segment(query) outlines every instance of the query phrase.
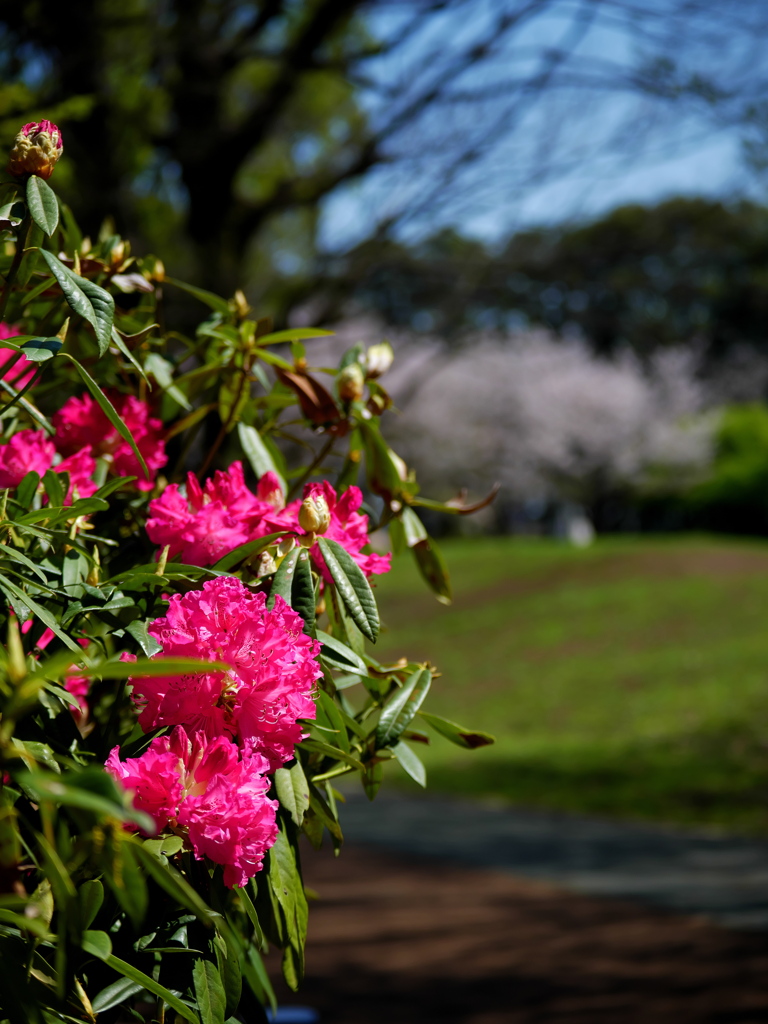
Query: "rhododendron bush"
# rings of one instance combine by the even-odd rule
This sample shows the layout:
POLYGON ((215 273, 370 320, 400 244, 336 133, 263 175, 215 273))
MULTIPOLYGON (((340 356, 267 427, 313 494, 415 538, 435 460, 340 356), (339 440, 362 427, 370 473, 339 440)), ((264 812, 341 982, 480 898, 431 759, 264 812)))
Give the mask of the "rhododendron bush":
POLYGON ((378 378, 392 359, 386 345, 351 347, 335 370, 312 368, 312 340, 327 332, 308 329, 277 331, 253 316, 242 293, 226 299, 169 278, 157 257, 132 257, 128 243, 107 231, 89 241, 47 183, 64 148, 60 130, 46 120, 20 130, 1 192, 0 391, 0 606, 5 640, 0 661, 0 956, 7 983, 0 988, 0 1022, 179 1020, 221 1024, 228 1019, 262 1020, 274 998, 262 957, 273 946, 281 950, 284 976, 294 989, 301 981, 308 913, 300 859, 325 842, 342 849, 339 779, 357 775, 369 799, 376 797, 387 762, 395 761, 422 786, 426 775, 413 745, 437 735, 469 748, 492 740, 422 709, 434 674, 429 663, 378 661, 375 579, 390 570, 390 555, 371 550, 369 534, 387 527, 394 552, 410 550, 440 600, 451 599, 445 564, 414 509, 421 504, 455 514, 472 511, 459 499, 444 506, 421 497, 414 477, 380 434, 380 416, 391 403, 378 378), (165 299, 171 289, 199 306, 202 322, 193 336, 175 329, 165 299))

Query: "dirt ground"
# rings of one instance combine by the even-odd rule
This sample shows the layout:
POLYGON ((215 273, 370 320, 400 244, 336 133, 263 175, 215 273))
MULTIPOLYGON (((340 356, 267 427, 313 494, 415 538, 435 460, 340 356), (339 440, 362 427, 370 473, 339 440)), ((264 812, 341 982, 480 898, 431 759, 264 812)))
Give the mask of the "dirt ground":
POLYGON ((306 981, 296 996, 277 982, 280 1005, 301 1004, 319 1009, 321 1024, 619 1024, 756 1024, 768 1021, 768 935, 723 930, 701 919, 657 911, 633 903, 574 895, 549 885, 500 873, 401 857, 361 847, 345 847, 338 861, 329 853, 304 856, 306 881, 320 896, 311 906, 306 981))

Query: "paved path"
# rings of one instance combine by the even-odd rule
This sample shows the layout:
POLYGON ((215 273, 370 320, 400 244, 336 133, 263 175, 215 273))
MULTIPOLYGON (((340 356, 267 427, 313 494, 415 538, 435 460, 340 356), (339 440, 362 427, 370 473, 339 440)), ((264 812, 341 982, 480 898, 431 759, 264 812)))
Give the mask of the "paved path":
POLYGON ((412 798, 383 794, 372 804, 354 793, 340 812, 346 840, 398 852, 507 871, 519 876, 549 881, 580 893, 634 899, 683 913, 701 913, 727 927, 768 930, 768 842, 727 836, 715 832, 611 821, 553 812, 512 809, 481 802, 456 801, 437 797, 412 798))

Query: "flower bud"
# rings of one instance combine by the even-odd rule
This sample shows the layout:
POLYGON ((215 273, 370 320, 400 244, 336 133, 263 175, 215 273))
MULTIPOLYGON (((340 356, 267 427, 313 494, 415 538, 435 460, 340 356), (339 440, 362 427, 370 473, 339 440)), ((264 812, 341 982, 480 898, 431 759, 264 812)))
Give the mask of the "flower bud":
POLYGON ((326 500, 321 494, 304 498, 299 511, 299 523, 302 529, 309 533, 322 534, 326 532, 330 524, 330 511, 326 500))
POLYGON ((338 394, 340 399, 345 402, 352 402, 360 399, 364 392, 364 378, 362 368, 356 363, 352 363, 341 370, 337 378, 338 394))
POLYGON ((16 176, 36 175, 44 179, 49 179, 63 150, 62 136, 58 127, 46 119, 40 122, 26 124, 16 136, 10 157, 8 168, 10 173, 16 176))
POLYGON ((379 377, 385 373, 391 366, 394 358, 394 353, 392 347, 387 341, 370 347, 367 351, 365 357, 366 375, 368 379, 374 379, 379 377))

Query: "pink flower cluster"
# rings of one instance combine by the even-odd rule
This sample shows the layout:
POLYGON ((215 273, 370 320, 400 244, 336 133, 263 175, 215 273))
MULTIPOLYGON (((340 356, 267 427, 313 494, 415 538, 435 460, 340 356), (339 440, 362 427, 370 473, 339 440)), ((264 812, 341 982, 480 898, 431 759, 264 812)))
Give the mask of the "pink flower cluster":
POLYGON ((267 609, 265 594, 253 592, 238 579, 223 576, 206 582, 201 590, 173 596, 166 616, 154 622, 148 631, 163 647, 162 653, 155 656, 190 657, 230 664, 230 671, 177 676, 133 679, 133 697, 140 709, 139 722, 145 732, 163 726, 183 725, 205 732, 208 736, 227 735, 265 755, 273 770, 292 757, 295 745, 303 736, 298 720, 316 716, 312 693, 322 672, 316 659, 320 644, 303 633, 303 620, 279 596, 272 611, 267 609))
POLYGON ((22 354, 14 361, 12 366, 8 366, 18 353, 1 345, 2 341, 16 337, 21 334, 18 326, 10 325, 0 322, 0 378, 5 380, 18 390, 26 386, 37 371, 38 367, 35 363, 29 360, 22 354))
POLYGON ((98 489, 92 478, 96 463, 85 448, 53 465, 56 454, 56 445, 43 430, 21 430, 12 436, 10 440, 0 448, 0 489, 17 487, 29 472, 34 471, 41 477, 51 468, 58 473, 68 472, 70 485, 64 504, 71 504, 75 497, 83 498, 91 495, 98 489))
MULTIPOLYGON (((161 546, 170 545, 169 555, 172 559, 179 556, 188 564, 211 565, 240 545, 273 532, 287 531, 303 535, 298 519, 301 500, 296 500, 286 506, 276 477, 270 472, 259 480, 255 496, 246 486, 241 462, 234 462, 226 472, 219 471, 201 487, 193 473, 188 474, 185 497, 177 485, 169 485, 160 496, 149 503, 151 516, 146 525, 150 540, 161 546)), ((330 510, 330 524, 325 535, 341 544, 350 554, 367 576, 385 573, 390 569, 390 556, 363 553, 368 541, 368 517, 358 512, 362 501, 362 494, 358 487, 350 487, 339 497, 329 482, 307 484, 303 497, 323 496, 330 510)), ((320 572, 326 572, 324 564, 314 545, 310 552, 320 572)))
MULTIPOLYGON (((0 488, 16 488, 30 470, 42 476, 51 467, 56 473, 67 472, 70 478, 70 487, 65 504, 71 504, 74 497, 88 497, 98 489, 93 480, 97 457, 103 457, 108 463, 112 473, 119 476, 137 476, 135 486, 142 491, 152 490, 154 480, 147 480, 131 447, 118 433, 90 395, 70 398, 52 419, 56 432, 52 439, 43 430, 22 430, 13 435, 5 445, 0 446, 0 488)), ((148 406, 132 396, 112 396, 113 404, 133 435, 151 473, 156 473, 167 461, 161 433, 162 422, 151 417, 148 406)), ((21 386, 23 380, 14 380, 14 385, 21 386)), ((10 373, 16 373, 18 362, 10 373)), ((0 376, 4 364, 0 361, 0 376)))
MULTIPOLYGON (((56 432, 56 446, 66 456, 87 448, 92 457, 103 457, 108 463, 114 476, 137 476, 134 486, 143 491, 153 490, 154 480, 147 479, 133 450, 112 425, 93 398, 89 394, 70 398, 52 419, 56 432)), ((168 462, 162 437, 162 421, 151 417, 147 404, 132 396, 112 394, 109 398, 131 433, 152 475, 168 462)))
POLYGON ((170 545, 169 556, 172 560, 180 556, 186 564, 211 565, 241 544, 273 532, 291 529, 290 520, 281 509, 283 502, 278 479, 271 473, 261 478, 255 496, 245 485, 242 465, 239 461, 232 464, 227 472, 218 471, 201 487, 194 473, 188 473, 185 497, 176 483, 166 487, 160 498, 149 502, 151 517, 147 523, 147 532, 152 541, 161 546, 170 545))
POLYGON ((134 791, 134 805, 152 815, 159 831, 168 828, 186 837, 198 858, 205 856, 223 865, 226 885, 240 885, 260 869, 263 855, 276 839, 275 803, 265 797, 270 783, 263 777, 294 756, 294 748, 304 735, 300 719, 313 719, 317 711, 311 695, 322 672, 317 660, 320 644, 303 633, 303 621, 279 596, 272 611, 266 608, 265 594, 253 592, 238 579, 223 576, 206 582, 201 590, 171 597, 167 615, 155 621, 148 631, 163 647, 155 657, 190 657, 230 665, 229 670, 132 679, 134 701, 140 710, 139 723, 145 731, 173 725, 173 735, 155 738, 141 758, 120 762, 117 749, 113 750, 106 766, 125 787, 134 791))
POLYGON ((120 761, 118 748, 113 749, 106 763, 107 769, 128 789, 134 792, 134 806, 151 815, 159 832, 168 828, 187 838, 197 858, 207 857, 224 866, 224 881, 227 886, 242 886, 261 868, 264 855, 277 838, 276 812, 278 804, 266 797, 270 782, 265 776, 269 764, 261 754, 244 751, 241 755, 233 743, 223 736, 211 738, 200 732, 190 734, 180 725, 170 735, 156 737, 142 757, 120 761))

